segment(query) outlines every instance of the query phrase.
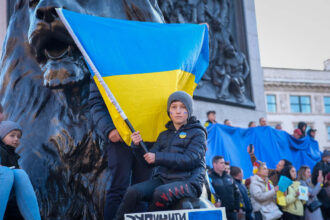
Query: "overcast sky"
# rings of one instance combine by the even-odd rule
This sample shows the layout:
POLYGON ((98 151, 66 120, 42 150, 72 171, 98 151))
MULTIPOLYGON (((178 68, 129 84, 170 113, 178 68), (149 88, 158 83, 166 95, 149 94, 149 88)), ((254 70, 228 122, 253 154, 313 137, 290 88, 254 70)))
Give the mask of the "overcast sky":
POLYGON ((330 59, 330 0, 255 0, 257 22, 261 60, 262 67, 279 67, 305 69, 323 69, 323 61, 330 59))

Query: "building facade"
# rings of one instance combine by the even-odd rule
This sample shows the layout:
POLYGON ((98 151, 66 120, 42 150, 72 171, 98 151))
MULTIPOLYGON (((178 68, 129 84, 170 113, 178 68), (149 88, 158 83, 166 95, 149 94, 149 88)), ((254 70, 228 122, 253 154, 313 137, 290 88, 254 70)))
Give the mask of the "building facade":
POLYGON ((324 71, 274 68, 263 68, 264 74, 264 84, 267 115, 268 125, 273 126, 281 123, 282 129, 291 134, 301 120, 308 124, 308 128, 313 128, 317 130, 315 139, 319 142, 320 149, 330 149, 330 72, 326 66, 324 71))

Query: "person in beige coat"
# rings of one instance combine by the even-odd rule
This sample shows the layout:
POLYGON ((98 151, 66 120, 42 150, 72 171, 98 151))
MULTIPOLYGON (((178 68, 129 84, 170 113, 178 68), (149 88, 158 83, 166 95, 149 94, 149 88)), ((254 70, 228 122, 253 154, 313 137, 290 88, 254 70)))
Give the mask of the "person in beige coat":
POLYGON ((282 213, 276 205, 275 200, 276 193, 279 189, 278 185, 274 187, 271 182, 268 178, 268 169, 266 163, 258 162, 259 166, 256 175, 252 176, 251 179, 250 192, 252 205, 256 220, 272 220, 279 219, 282 215, 282 213))

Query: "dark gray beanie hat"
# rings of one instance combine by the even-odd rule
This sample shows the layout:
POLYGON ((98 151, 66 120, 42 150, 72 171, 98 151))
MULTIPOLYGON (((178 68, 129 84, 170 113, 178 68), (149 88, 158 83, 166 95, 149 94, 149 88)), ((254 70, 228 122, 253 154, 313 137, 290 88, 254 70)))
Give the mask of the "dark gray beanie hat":
POLYGON ((177 101, 178 101, 182 102, 185 106, 188 112, 188 118, 191 117, 191 116, 193 112, 193 101, 191 96, 187 93, 183 91, 176 91, 169 96, 167 104, 167 111, 169 116, 169 109, 172 102, 177 101))
POLYGON ((0 122, 0 136, 1 140, 9 133, 14 130, 19 130, 22 134, 22 130, 21 126, 17 123, 12 121, 4 121, 0 122))

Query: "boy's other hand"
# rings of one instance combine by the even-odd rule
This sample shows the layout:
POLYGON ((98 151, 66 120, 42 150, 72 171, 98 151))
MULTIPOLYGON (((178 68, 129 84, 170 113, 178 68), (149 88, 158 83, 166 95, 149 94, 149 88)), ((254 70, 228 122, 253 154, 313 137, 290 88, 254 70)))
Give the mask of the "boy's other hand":
POLYGON ((112 129, 114 130, 111 130, 108 136, 109 140, 112 142, 123 142, 123 141, 118 132, 117 129, 112 129))
POLYGON ((274 187, 275 191, 275 192, 279 191, 279 186, 278 185, 274 187))
POLYGON ((135 131, 137 132, 132 133, 131 137, 134 144, 134 145, 138 146, 142 140, 142 138, 140 134, 139 135, 139 131, 135 131))
POLYGON ((145 154, 144 155, 144 159, 148 162, 146 163, 151 164, 155 163, 155 153, 147 153, 145 154))

